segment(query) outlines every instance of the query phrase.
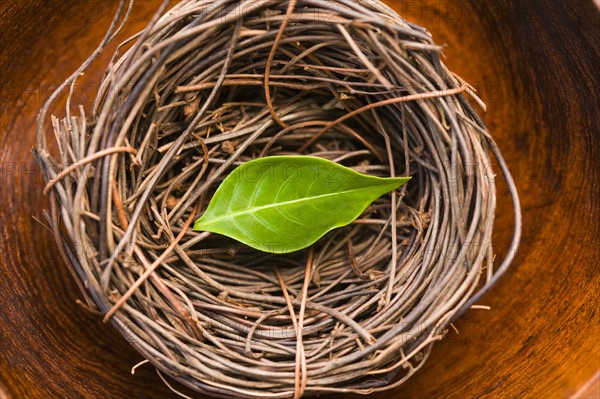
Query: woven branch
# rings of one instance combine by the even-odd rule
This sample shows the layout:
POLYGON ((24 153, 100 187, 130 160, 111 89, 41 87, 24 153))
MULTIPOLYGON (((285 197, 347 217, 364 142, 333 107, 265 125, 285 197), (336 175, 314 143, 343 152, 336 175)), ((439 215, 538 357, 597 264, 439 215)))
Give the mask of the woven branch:
POLYGON ((440 59, 440 49, 425 29, 407 22, 379 1, 325 0, 271 1, 183 0, 166 13, 164 4, 142 34, 126 42, 108 67, 92 110, 74 117, 68 106, 65 120, 53 119, 54 135, 47 137, 43 121, 51 103, 71 84, 118 32, 128 11, 123 1, 103 42, 91 58, 54 94, 41 113, 35 155, 49 184, 52 225, 63 254, 87 290, 88 302, 99 307, 139 352, 163 372, 191 388, 217 396, 249 398, 289 398, 336 392, 368 393, 390 389, 403 383, 425 363, 433 342, 443 337, 449 324, 487 291, 511 263, 520 235, 520 211, 514 183, 494 141, 468 101, 467 94, 479 102, 468 85, 448 71, 440 59), (379 198, 355 223, 331 233, 308 250, 281 256, 257 252, 225 237, 191 231, 189 225, 205 209, 217 186, 234 167, 259 156, 301 154, 319 156, 376 176, 414 176, 399 192, 379 198), (516 224, 512 250, 496 269, 491 245, 496 193, 491 154, 495 157, 513 197, 516 224), (55 139, 59 154, 50 155, 49 138, 55 139))

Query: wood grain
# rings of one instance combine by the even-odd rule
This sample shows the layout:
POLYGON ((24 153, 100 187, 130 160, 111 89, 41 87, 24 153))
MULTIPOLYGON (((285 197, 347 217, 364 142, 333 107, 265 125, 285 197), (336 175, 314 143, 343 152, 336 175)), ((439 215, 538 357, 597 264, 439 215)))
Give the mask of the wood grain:
MULTIPOLYGON (((471 310, 456 325, 460 334, 450 332, 446 340, 436 346, 427 365, 402 388, 373 398, 567 398, 579 392, 600 368, 599 292, 600 284, 600 93, 600 13, 592 1, 563 2, 503 0, 494 2, 437 0, 419 1, 389 1, 404 17, 428 27, 438 42, 446 45, 447 65, 477 87, 489 108, 484 117, 514 171, 523 204, 525 229, 517 262, 496 288, 482 300, 492 311, 471 310)), ((142 366, 133 377, 129 369, 141 359, 113 329, 75 303, 80 295, 47 230, 36 219, 43 220, 42 209, 48 205, 42 194, 43 183, 30 155, 38 109, 56 85, 63 81, 90 53, 103 34, 115 8, 115 1, 31 1, 5 0, 0 3, 0 223, 0 398, 79 398, 169 398, 174 396, 160 381, 151 367, 142 366)), ((506 190, 500 181, 496 242, 508 241, 511 221, 506 190)), ((139 1, 125 30, 128 35, 142 28, 158 1, 139 1)), ((76 87, 76 101, 89 105, 95 88, 91 85, 76 87)), ((99 80, 104 54, 89 78, 99 80)), ((499 255, 509 248, 498 244, 499 255)))

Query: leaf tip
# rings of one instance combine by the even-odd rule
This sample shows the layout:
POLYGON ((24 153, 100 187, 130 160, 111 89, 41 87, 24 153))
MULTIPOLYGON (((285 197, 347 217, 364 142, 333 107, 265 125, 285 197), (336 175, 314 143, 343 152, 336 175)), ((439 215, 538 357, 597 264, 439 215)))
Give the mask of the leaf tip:
POLYGON ((396 184, 394 189, 396 189, 400 187, 405 184, 412 179, 412 176, 406 176, 402 177, 397 177, 389 178, 396 184))

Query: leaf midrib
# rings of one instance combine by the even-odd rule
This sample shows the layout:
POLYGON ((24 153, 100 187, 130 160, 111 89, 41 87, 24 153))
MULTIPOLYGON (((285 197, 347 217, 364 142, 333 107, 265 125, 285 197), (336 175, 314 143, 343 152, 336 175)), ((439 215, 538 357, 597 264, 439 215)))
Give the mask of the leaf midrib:
MULTIPOLYGON (((212 225, 226 219, 230 220, 240 216, 261 211, 262 210, 280 207, 319 199, 346 194, 369 190, 371 190, 375 187, 373 186, 356 189, 348 190, 314 196, 281 202, 274 203, 251 208, 246 210, 240 211, 224 216, 220 216, 205 224, 202 226, 207 226, 212 225)), ((401 183, 402 178, 398 178, 398 181, 393 183, 401 183)), ((385 186, 384 184, 377 187, 385 186)))

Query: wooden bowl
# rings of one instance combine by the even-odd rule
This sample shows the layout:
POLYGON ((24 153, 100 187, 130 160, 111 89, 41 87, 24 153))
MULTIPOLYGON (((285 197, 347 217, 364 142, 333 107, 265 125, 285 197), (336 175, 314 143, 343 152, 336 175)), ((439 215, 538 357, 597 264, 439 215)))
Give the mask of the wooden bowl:
MULTIPOLYGON (((438 43, 447 44, 447 65, 477 88, 489 107, 484 117, 512 168, 521 196, 524 214, 524 235, 516 262, 500 283, 481 302, 492 310, 471 310, 455 324, 459 334, 451 331, 445 340, 435 346, 427 365, 402 388, 373 398, 517 398, 600 397, 598 393, 600 249, 600 107, 600 12, 592 0, 572 2, 529 1, 459 2, 452 0, 411 1, 389 1, 406 18, 429 28, 438 43)), ((141 366, 133 377, 130 368, 142 359, 114 329, 76 303, 80 295, 49 231, 44 226, 43 210, 49 204, 42 194, 44 183, 31 156, 38 110, 46 98, 89 54, 101 38, 116 8, 115 1, 32 1, 4 0, 0 5, 0 257, 2 277, 0 281, 0 398, 173 398, 150 366, 141 366)), ((508 194, 500 181, 495 237, 499 254, 508 249, 512 218, 508 194)), ((124 35, 141 30, 159 1, 137 1, 124 35)), ((75 88, 75 102, 89 106, 97 87, 90 83, 75 88)), ((98 82, 112 48, 91 69, 89 80, 98 82)))

